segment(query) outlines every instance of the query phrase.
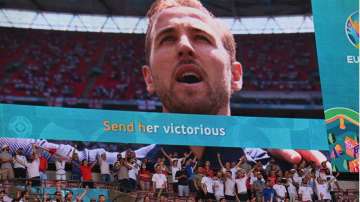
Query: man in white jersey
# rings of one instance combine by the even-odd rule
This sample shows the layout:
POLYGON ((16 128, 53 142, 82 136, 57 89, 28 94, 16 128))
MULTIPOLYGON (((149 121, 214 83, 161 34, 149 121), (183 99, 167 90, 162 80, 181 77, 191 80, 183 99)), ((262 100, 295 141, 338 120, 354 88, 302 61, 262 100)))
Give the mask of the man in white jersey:
POLYGON ((107 161, 106 153, 104 152, 105 153, 101 153, 101 154, 98 158, 98 163, 100 167, 101 181, 104 183, 109 183, 111 179, 110 178, 110 166, 108 162, 107 161))
POLYGON ((248 200, 249 199, 248 192, 247 188, 246 183, 249 177, 249 175, 244 172, 246 171, 242 170, 239 170, 237 173, 236 179, 235 180, 237 191, 237 197, 239 201, 244 202, 248 200))
POLYGON ((319 200, 329 202, 331 201, 330 187, 329 183, 325 182, 327 181, 320 177, 319 176, 316 180, 316 187, 318 198, 319 200))
POLYGON ((206 174, 201 180, 202 189, 204 194, 204 199, 208 201, 215 200, 214 189, 214 181, 210 175, 209 177, 209 173, 206 173, 206 174))
POLYGON ((214 185, 214 193, 216 200, 220 201, 223 197, 224 199, 224 181, 223 172, 219 171, 218 171, 216 175, 213 177, 214 185))
POLYGON ((308 180, 307 178, 303 178, 302 183, 299 188, 298 192, 299 196, 299 200, 302 202, 311 202, 312 200, 312 196, 314 193, 312 187, 308 186, 308 180))
POLYGON ((286 179, 278 178, 275 185, 273 185, 273 189, 275 190, 275 197, 277 202, 285 202, 285 200, 287 196, 287 192, 286 188, 282 182, 283 181, 281 180, 286 181, 286 179))
POLYGON ((236 199, 236 190, 235 179, 232 178, 232 175, 230 171, 227 171, 225 174, 225 199, 228 201, 235 201, 236 199))
POLYGON ((160 200, 161 195, 165 193, 167 189, 167 179, 165 175, 161 172, 161 169, 159 165, 154 169, 156 169, 156 173, 152 176, 153 187, 153 191, 158 200, 159 198, 160 200))
POLYGON ((223 173, 227 173, 225 172, 230 171, 232 174, 232 178, 235 179, 237 171, 240 170, 240 166, 243 162, 245 158, 244 157, 240 158, 238 162, 232 167, 230 162, 226 162, 224 167, 221 158, 221 156, 218 152, 217 157, 217 159, 220 166, 221 166, 221 170, 223 173))

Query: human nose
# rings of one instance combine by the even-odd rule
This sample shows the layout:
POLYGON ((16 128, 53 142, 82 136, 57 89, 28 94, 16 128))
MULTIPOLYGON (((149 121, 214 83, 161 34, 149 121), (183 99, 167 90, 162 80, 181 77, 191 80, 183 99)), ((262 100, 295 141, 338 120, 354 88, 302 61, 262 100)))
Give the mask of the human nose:
POLYGON ((182 35, 178 43, 178 55, 179 57, 188 56, 194 56, 194 50, 191 41, 187 35, 182 35))

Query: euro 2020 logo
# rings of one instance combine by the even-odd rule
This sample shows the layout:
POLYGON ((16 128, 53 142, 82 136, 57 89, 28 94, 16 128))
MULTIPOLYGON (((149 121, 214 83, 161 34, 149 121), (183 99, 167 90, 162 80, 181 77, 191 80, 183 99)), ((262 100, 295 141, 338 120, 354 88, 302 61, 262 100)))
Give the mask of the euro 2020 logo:
POLYGON ((8 126, 9 130, 10 131, 16 136, 22 136, 22 137, 26 136, 30 136, 32 133, 32 125, 28 118, 27 118, 23 116, 18 116, 11 118, 11 119, 8 126))
POLYGON ((356 11, 350 15, 347 19, 345 25, 345 30, 347 37, 351 44, 357 48, 359 48, 359 13, 360 12, 356 11))

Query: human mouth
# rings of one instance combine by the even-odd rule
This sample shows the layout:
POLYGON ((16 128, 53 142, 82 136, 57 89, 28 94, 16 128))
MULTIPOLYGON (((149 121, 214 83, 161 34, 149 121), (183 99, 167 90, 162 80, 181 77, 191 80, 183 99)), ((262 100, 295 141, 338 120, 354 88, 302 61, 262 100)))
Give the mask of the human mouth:
POLYGON ((177 82, 191 84, 198 83, 202 81, 201 76, 196 73, 197 72, 193 72, 189 71, 191 72, 185 72, 179 76, 176 80, 177 82))
POLYGON ((182 64, 178 66, 178 69, 175 75, 175 80, 180 83, 187 84, 195 84, 199 83, 203 81, 203 78, 202 73, 197 65, 193 64, 182 64))

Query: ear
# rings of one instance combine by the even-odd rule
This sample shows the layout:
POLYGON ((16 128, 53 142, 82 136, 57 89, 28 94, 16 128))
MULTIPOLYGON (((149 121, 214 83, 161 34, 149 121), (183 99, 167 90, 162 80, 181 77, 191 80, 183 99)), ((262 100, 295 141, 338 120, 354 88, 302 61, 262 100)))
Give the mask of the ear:
POLYGON ((243 79, 242 80, 243 74, 242 67, 241 63, 240 63, 236 61, 232 63, 232 72, 231 87, 232 93, 233 93, 242 89, 243 79))
POLYGON ((146 88, 149 94, 153 94, 155 91, 154 87, 153 80, 150 67, 146 65, 145 64, 142 68, 142 72, 144 80, 146 84, 146 88))

